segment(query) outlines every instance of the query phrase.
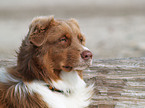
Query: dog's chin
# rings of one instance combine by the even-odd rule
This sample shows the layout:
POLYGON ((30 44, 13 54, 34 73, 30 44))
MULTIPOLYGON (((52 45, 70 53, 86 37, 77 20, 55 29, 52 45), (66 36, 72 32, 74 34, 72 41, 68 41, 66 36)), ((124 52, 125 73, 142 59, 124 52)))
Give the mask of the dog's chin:
POLYGON ((63 66, 62 69, 64 72, 76 71, 80 71, 84 70, 90 66, 88 65, 79 65, 74 67, 68 66, 63 66))
POLYGON ((66 72, 75 71, 80 71, 84 70, 90 66, 91 64, 92 66, 92 60, 88 60, 90 61, 84 62, 84 61, 74 65, 66 65, 62 66, 62 68, 61 69, 66 72))
POLYGON ((91 64, 92 66, 92 61, 84 63, 83 63, 74 67, 73 70, 76 71, 80 71, 84 70, 90 66, 91 64))
POLYGON ((79 66, 74 68, 73 70, 76 71, 80 71, 84 70, 90 66, 85 65, 87 66, 79 66))
POLYGON ((73 70, 73 67, 71 66, 65 65, 67 66, 62 66, 62 70, 65 72, 69 72, 73 70))

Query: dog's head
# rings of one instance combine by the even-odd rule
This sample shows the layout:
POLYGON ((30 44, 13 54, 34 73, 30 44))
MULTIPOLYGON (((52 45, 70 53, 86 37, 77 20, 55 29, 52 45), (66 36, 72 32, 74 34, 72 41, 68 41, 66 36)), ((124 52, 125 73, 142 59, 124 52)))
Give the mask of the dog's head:
POLYGON ((49 65, 55 70, 71 71, 72 70, 81 70, 87 67, 91 64, 92 58, 92 54, 85 46, 84 48, 85 42, 85 38, 81 32, 78 24, 74 19, 66 20, 54 20, 53 16, 49 17, 41 17, 35 18, 30 26, 29 41, 35 46, 46 51, 43 51, 44 55, 43 57, 43 61, 46 66, 49 65))
POLYGON ((82 70, 89 66, 91 64, 92 60, 92 54, 85 46, 85 39, 84 35, 80 32, 80 29, 78 24, 76 20, 72 19, 68 20, 55 20, 53 16, 50 17, 38 17, 33 20, 29 28, 28 39, 28 40, 31 44, 33 47, 34 52, 37 54, 33 55, 34 58, 34 55, 37 60, 39 57, 39 62, 41 62, 41 66, 39 66, 43 69, 47 69, 47 71, 54 71, 51 73, 54 73, 56 71, 62 71, 69 72, 73 70, 82 70))

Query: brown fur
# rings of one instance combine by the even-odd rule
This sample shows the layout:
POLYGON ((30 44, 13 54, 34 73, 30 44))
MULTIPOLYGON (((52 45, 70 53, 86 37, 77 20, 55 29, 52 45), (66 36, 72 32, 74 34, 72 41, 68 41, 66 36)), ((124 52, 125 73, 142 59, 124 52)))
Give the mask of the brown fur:
POLYGON ((10 83, 6 85, 2 84, 1 84, 2 86, 0 87, 2 87, 0 91, 1 96, 0 100, 2 105, 3 105, 3 108, 33 108, 35 105, 35 108, 48 108, 46 104, 42 101, 39 95, 34 93, 35 94, 31 95, 30 94, 29 92, 25 93, 23 92, 26 92, 22 90, 23 93, 20 93, 24 95, 19 96, 21 95, 20 94, 19 92, 15 93, 14 94, 15 90, 15 87, 14 89, 15 84, 11 82, 8 82, 10 83))
MULTIPOLYGON (((59 75, 62 70, 69 72, 76 66, 80 64, 79 63, 80 54, 83 50, 81 46, 85 44, 85 40, 83 36, 80 31, 80 29, 77 23, 74 19, 63 21, 65 20, 55 20, 52 16, 50 17, 35 18, 30 25, 28 34, 24 40, 22 42, 19 53, 18 54, 17 66, 8 69, 9 74, 16 78, 21 79, 21 83, 20 86, 23 86, 23 82, 30 82, 34 80, 42 80, 48 83, 48 79, 51 83, 52 79, 54 81, 61 79, 59 75)), ((35 108, 46 108, 47 106, 41 99, 41 97, 36 94, 30 95, 30 93, 29 92, 25 92, 23 88, 22 93, 24 95, 20 95, 18 91, 15 95, 14 90, 17 83, 11 82, 4 83, 0 83, 0 108, 3 106, 3 108, 31 108, 35 106, 35 108)), ((79 74, 82 79, 82 71, 78 71, 79 74)))

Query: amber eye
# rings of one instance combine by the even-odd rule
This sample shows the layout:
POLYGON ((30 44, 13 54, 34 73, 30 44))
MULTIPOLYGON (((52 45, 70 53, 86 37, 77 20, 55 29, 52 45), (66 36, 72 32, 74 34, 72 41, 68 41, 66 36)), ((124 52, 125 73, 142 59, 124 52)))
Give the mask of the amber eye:
POLYGON ((78 37, 80 42, 82 43, 84 40, 82 36, 80 37, 78 37))
POLYGON ((66 41, 67 43, 67 37, 65 35, 63 38, 62 36, 59 40, 59 42, 65 43, 66 41))
POLYGON ((80 40, 81 44, 83 41, 83 37, 81 37, 80 40))

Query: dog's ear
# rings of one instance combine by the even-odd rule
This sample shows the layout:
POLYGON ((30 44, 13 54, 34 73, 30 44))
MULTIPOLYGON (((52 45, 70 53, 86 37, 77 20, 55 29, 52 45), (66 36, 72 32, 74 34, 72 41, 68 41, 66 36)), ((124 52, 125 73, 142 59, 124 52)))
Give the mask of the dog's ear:
POLYGON ((47 39, 46 31, 47 33, 47 31, 50 27, 53 22, 54 24, 54 17, 52 16, 48 17, 38 17, 33 19, 31 24, 29 28, 29 35, 28 33, 29 37, 29 41, 33 44, 38 47, 42 45, 44 44, 42 43, 45 43, 47 39))
POLYGON ((73 23, 80 29, 78 22, 73 18, 72 17, 69 21, 73 23))

